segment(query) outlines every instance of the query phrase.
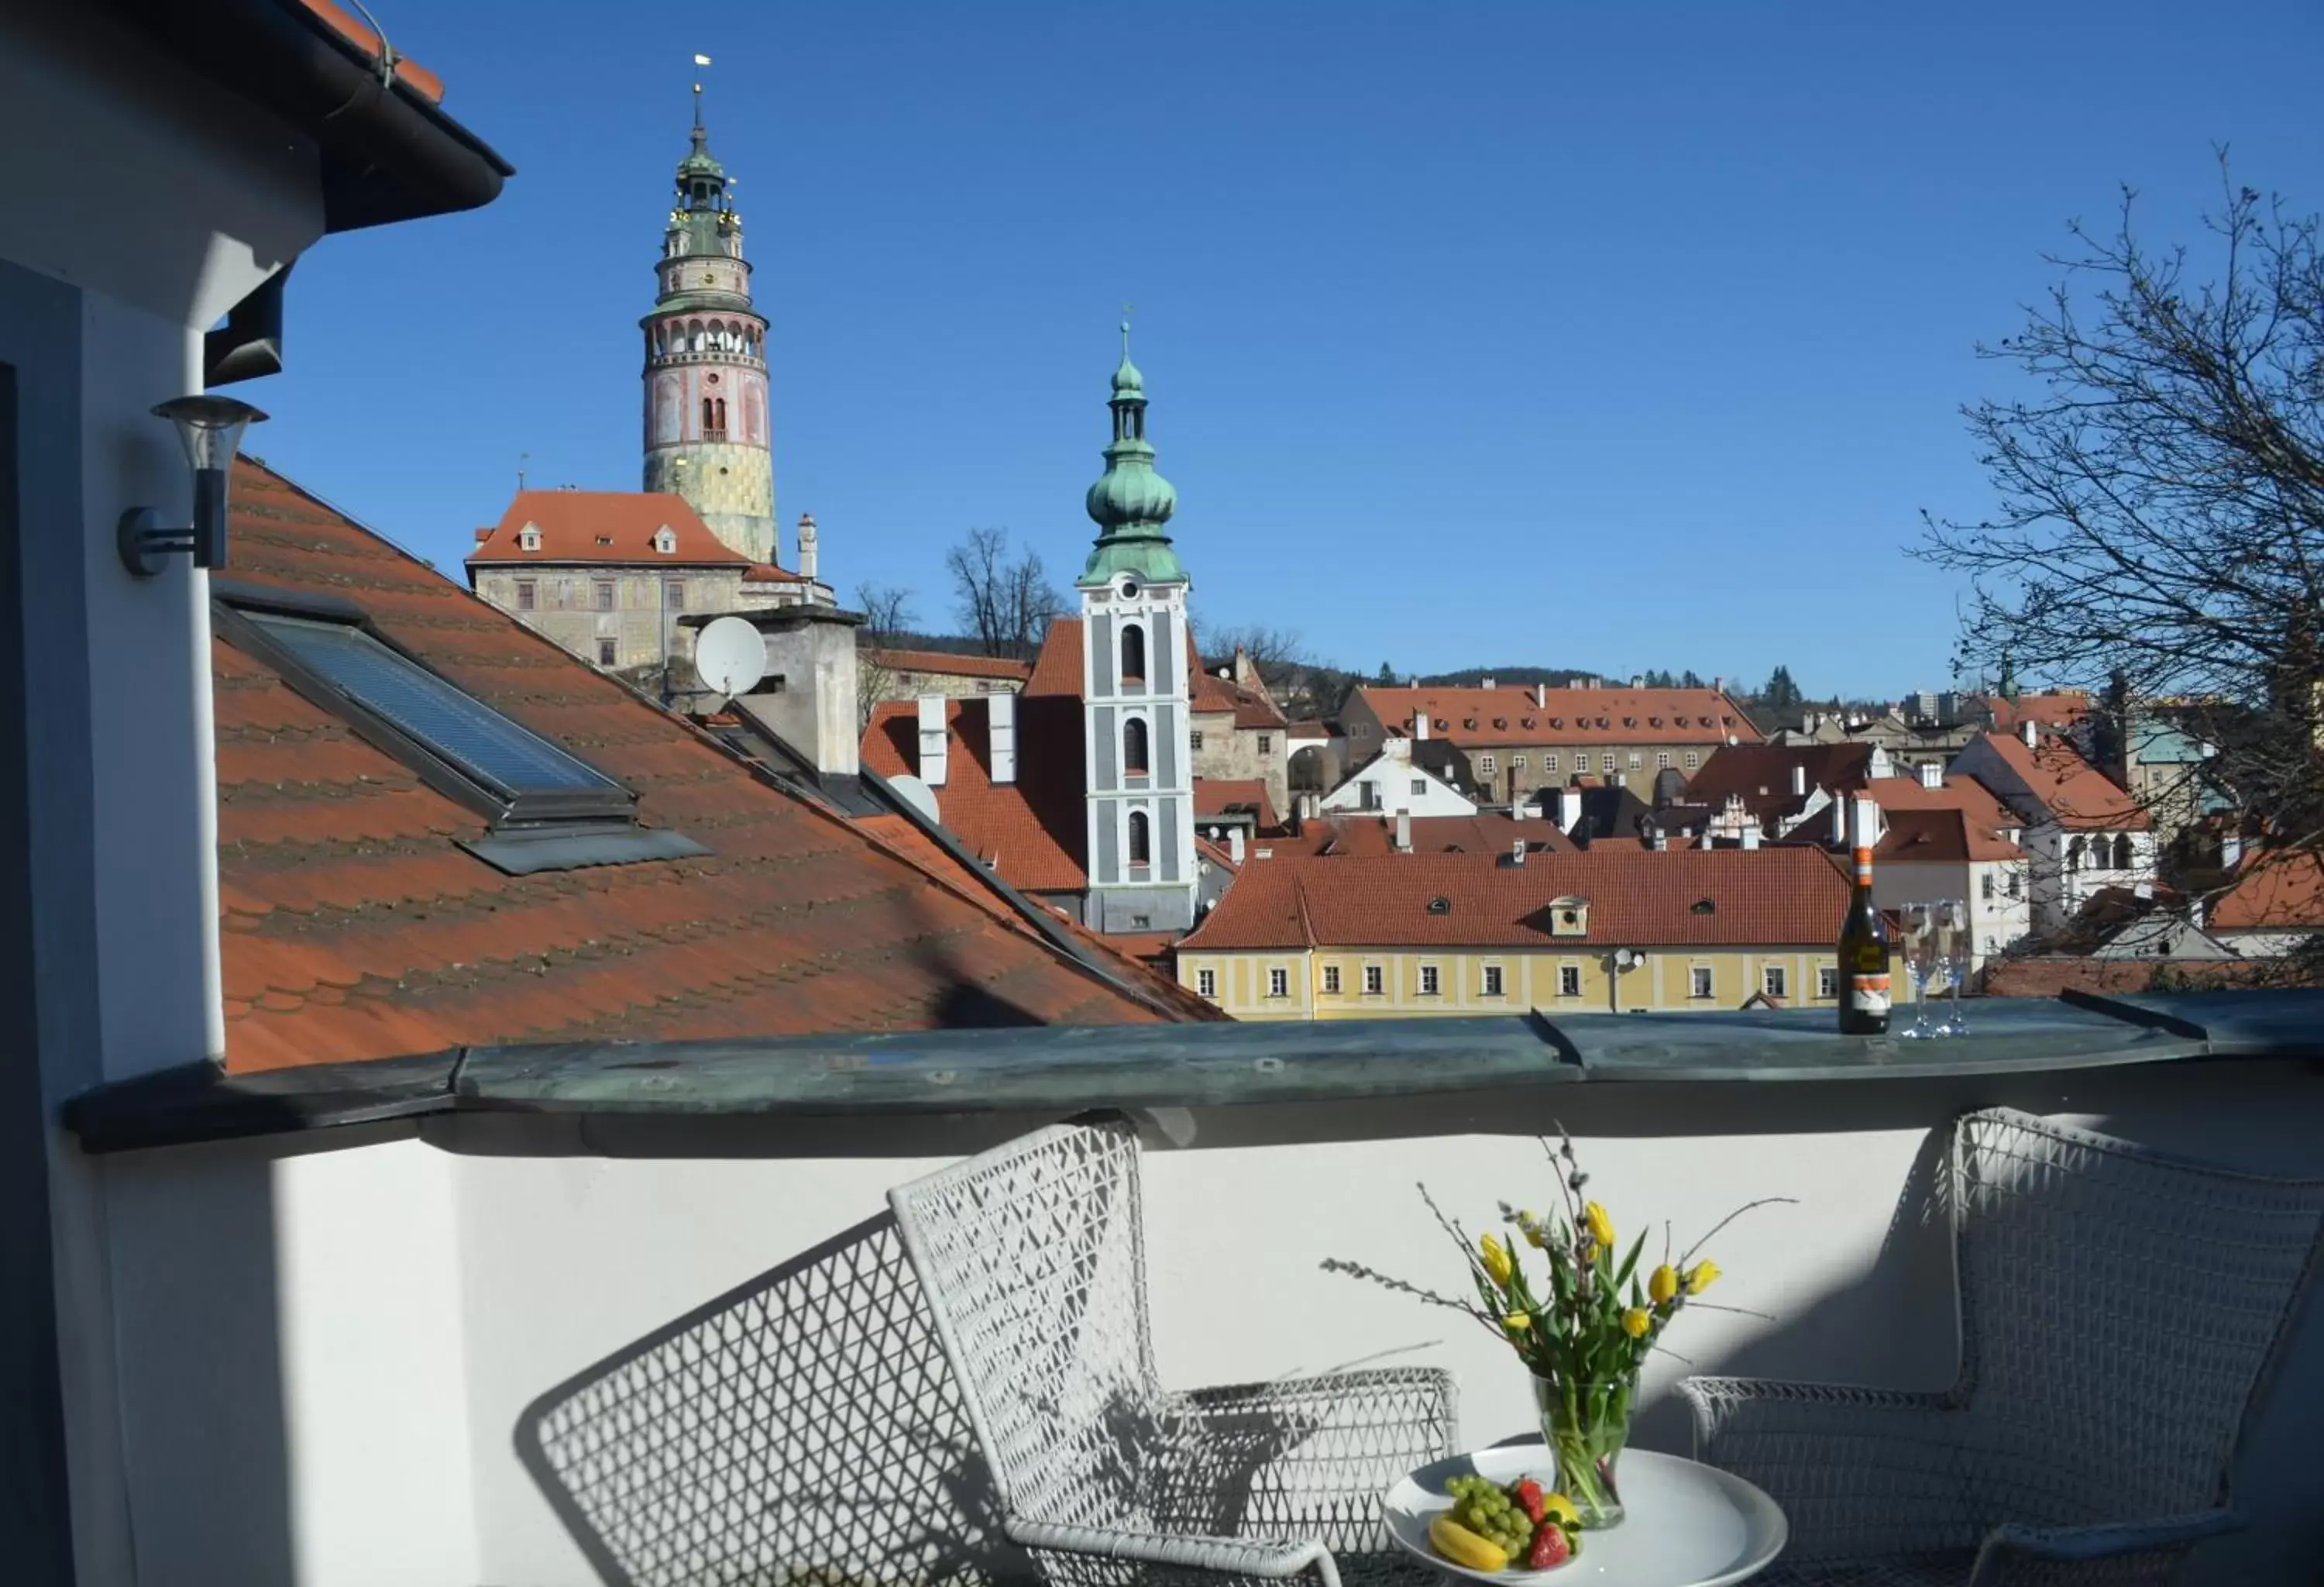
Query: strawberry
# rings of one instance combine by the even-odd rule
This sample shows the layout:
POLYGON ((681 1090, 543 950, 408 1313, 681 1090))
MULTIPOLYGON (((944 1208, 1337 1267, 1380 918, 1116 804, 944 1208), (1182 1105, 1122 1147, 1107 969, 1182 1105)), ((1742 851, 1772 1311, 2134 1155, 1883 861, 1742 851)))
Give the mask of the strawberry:
POLYGON ((1545 1514, 1545 1491, 1539 1482, 1527 1477, 1513 1486, 1510 1490, 1511 1500, 1537 1527, 1543 1520, 1545 1514))
POLYGON ((1571 1555, 1572 1546, 1563 1527, 1556 1520, 1547 1520, 1537 1525, 1526 1561, 1527 1568, 1534 1570, 1548 1569, 1563 1564, 1571 1555))

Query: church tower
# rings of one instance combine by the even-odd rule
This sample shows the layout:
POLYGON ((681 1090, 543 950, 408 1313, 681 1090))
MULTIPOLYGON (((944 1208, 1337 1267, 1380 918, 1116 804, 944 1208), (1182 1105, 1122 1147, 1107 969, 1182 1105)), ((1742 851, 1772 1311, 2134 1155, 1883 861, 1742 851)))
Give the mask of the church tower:
POLYGON ((740 217, 732 204, 727 174, 707 147, 697 83, 690 151, 676 168, 678 203, 670 212, 659 271, 659 297, 641 323, 645 334, 643 489, 682 495, 725 545, 760 563, 779 561, 765 356, 766 321, 752 307, 740 217))
POLYGON ((1101 531, 1076 585, 1083 614, 1089 889, 1084 924, 1104 932, 1186 930, 1194 924, 1198 873, 1192 794, 1186 577, 1164 528, 1176 506, 1174 489, 1153 469, 1154 450, 1146 439, 1147 401, 1140 374, 1130 357, 1129 326, 1124 322, 1122 359, 1111 381, 1112 436, 1102 476, 1087 492, 1085 508, 1101 531))

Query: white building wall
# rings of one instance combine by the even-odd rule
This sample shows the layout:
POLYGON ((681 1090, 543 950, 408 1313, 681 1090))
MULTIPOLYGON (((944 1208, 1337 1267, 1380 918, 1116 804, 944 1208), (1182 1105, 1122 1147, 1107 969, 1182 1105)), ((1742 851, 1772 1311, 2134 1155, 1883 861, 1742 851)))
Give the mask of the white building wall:
POLYGON ((1323 797, 1320 809, 1330 814, 1360 813, 1370 810, 1389 816, 1405 810, 1416 817, 1476 815, 1477 804, 1433 774, 1410 763, 1408 741, 1390 739, 1388 750, 1323 797), (1375 790, 1375 800, 1368 803, 1365 791, 1368 786, 1375 790))
POLYGON ((1875 868, 1875 905, 1884 909, 1950 900, 1963 900, 1969 910, 1973 944, 1972 969, 1980 967, 1986 959, 2019 943, 2031 929, 2030 861, 2017 860, 1934 864, 1882 863, 1875 868), (1991 879, 1993 897, 1986 897, 1986 881, 1991 879), (2017 890, 2014 898, 2009 890, 2013 873, 2017 890))

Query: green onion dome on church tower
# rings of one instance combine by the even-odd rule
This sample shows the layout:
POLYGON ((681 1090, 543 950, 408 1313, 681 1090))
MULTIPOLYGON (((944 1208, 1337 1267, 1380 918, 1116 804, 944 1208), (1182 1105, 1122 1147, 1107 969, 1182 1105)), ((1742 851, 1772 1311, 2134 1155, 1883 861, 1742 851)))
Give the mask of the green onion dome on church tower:
POLYGON ((1154 450, 1146 438, 1146 401, 1142 376, 1130 356, 1128 322, 1122 324, 1123 352, 1111 383, 1112 440, 1104 450, 1106 470, 1085 494, 1086 512, 1102 531, 1077 585, 1100 588, 1126 573, 1149 583, 1185 582, 1186 577, 1164 528, 1176 508, 1175 489, 1153 468, 1154 450))

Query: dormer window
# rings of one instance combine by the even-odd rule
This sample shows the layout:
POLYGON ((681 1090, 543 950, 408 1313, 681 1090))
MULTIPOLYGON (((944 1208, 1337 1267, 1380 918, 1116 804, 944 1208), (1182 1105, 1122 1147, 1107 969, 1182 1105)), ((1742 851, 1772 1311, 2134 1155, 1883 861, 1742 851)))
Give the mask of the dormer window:
POLYGON ((1550 908, 1552 937, 1585 937, 1588 931, 1587 923, 1589 900, 1573 895, 1553 900, 1550 908))
POLYGON ((539 551, 540 546, 540 534, 536 525, 528 522, 520 531, 518 538, 520 549, 528 552, 539 551))
POLYGON ((600 547, 611 547, 613 543, 613 539, 611 535, 600 534, 595 537, 595 544, 600 547))
POLYGON ((677 549, 677 538, 673 530, 669 525, 662 525, 654 534, 652 542, 654 550, 661 555, 673 555, 677 549))
POLYGON ((1452 906, 1449 899, 1443 896, 1435 896, 1429 900, 1426 908, 1429 914, 1438 916, 1449 915, 1452 906))

